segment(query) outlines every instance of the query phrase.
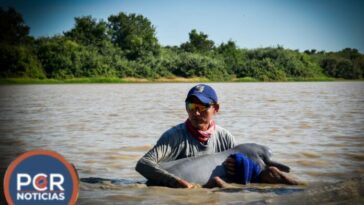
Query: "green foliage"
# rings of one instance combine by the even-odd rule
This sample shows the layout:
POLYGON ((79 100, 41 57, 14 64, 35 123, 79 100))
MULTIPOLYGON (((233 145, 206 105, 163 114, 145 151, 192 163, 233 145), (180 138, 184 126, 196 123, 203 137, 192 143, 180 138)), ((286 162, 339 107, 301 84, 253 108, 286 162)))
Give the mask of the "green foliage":
POLYGON ((24 43, 30 40, 30 37, 28 36, 30 28, 26 25, 25 24, 23 19, 20 13, 19 13, 12 8, 4 9, 0 7, 0 43, 13 44, 11 45, 16 44, 24 43))
POLYGON ((160 47, 157 39, 155 36, 155 29, 149 20, 141 15, 132 14, 128 15, 122 12, 117 15, 112 15, 108 18, 109 24, 109 31, 111 35, 111 39, 113 43, 117 45, 124 51, 125 51, 126 55, 129 60, 135 60, 142 57, 150 55, 158 55, 160 47))
POLYGON ((325 74, 331 77, 337 78, 352 79, 360 79, 364 78, 364 56, 359 53, 357 49, 346 48, 341 51, 337 52, 324 53, 312 54, 313 57, 316 61, 323 69, 325 74))
POLYGON ((0 78, 20 78, 19 83, 35 82, 41 82, 33 79, 49 78, 44 82, 120 82, 120 78, 146 78, 151 80, 168 79, 179 77, 217 81, 233 80, 238 81, 276 81, 299 80, 331 80, 332 78, 359 79, 364 78, 364 56, 357 49, 347 48, 341 51, 327 53, 313 49, 302 52, 295 50, 285 49, 280 46, 275 48, 241 49, 231 40, 216 47, 214 42, 208 39, 207 34, 193 30, 189 33, 189 40, 179 46, 172 46, 161 47, 157 40, 154 27, 148 19, 140 15, 121 13, 109 16, 108 21, 96 20, 90 16, 76 17, 74 27, 62 35, 45 38, 34 39, 28 35, 29 27, 25 25, 22 16, 13 9, 0 9, 0 78))
POLYGON ((275 66, 274 62, 271 59, 267 58, 262 59, 264 60, 259 60, 255 59, 247 61, 241 68, 241 70, 237 70, 241 72, 236 76, 240 78, 243 77, 251 77, 264 81, 285 81, 286 79, 286 75, 284 71, 275 66))
POLYGON ((243 65, 246 60, 246 53, 243 49, 238 49, 234 41, 229 40, 226 44, 222 43, 217 49, 217 55, 222 57, 225 63, 227 72, 231 75, 234 75, 238 73, 238 69, 243 65))
MULTIPOLYGON (((47 77, 52 78, 70 78, 75 77, 73 73, 79 72, 80 67, 79 63, 79 59, 77 53, 79 48, 78 44, 70 40, 67 40, 63 37, 54 37, 52 38, 44 38, 37 40, 37 54, 38 58, 42 64, 44 69, 47 74, 47 77)), ((83 74, 81 71, 79 75, 83 74)))
POLYGON ((244 63, 237 69, 236 73, 237 77, 251 77, 266 81, 283 81, 288 78, 297 77, 310 78, 315 76, 319 76, 323 75, 320 67, 316 64, 313 61, 310 57, 297 51, 293 51, 288 49, 284 49, 280 47, 276 48, 263 48, 246 51, 246 59, 244 63))
POLYGON ((95 47, 86 47, 63 37, 54 37, 50 39, 43 38, 38 40, 37 45, 38 43, 37 53, 38 57, 42 64, 49 78, 58 78, 89 77, 103 76, 104 77, 113 77, 117 76, 117 68, 121 62, 121 56, 115 55, 122 52, 106 42, 100 49, 95 47), (99 54, 103 51, 105 55, 99 54))
POLYGON ((162 77, 171 77, 175 74, 171 73, 178 68, 180 60, 180 57, 178 53, 178 49, 174 48, 162 48, 161 50, 160 61, 160 65, 159 63, 160 68, 159 72, 162 77))
POLYGON ((70 39, 78 43, 86 46, 93 45, 98 45, 105 41, 110 40, 107 38, 109 38, 107 34, 107 26, 106 22, 102 21, 98 22, 93 18, 90 16, 86 16, 82 17, 76 17, 75 20, 75 24, 74 28, 69 31, 65 32, 64 35, 70 39))
POLYGON ((5 44, 0 44, 0 77, 3 78, 19 77, 38 78, 45 78, 45 75, 42 66, 30 48, 26 46, 17 45, 17 46, 5 44))
POLYGON ((187 52, 198 52, 205 53, 211 51, 214 47, 214 43, 212 40, 208 40, 208 35, 203 33, 204 32, 197 33, 197 32, 194 28, 189 34, 189 41, 185 43, 181 44, 181 49, 182 49, 187 52))
POLYGON ((5 10, 2 8, 0 8, 0 73, 0 77, 4 78, 15 77, 43 78, 45 77, 45 75, 42 66, 39 62, 32 49, 33 45, 31 39, 28 35, 29 31, 29 27, 25 25, 22 16, 18 13, 12 8, 5 10))
POLYGON ((215 59, 211 57, 205 56, 198 53, 189 53, 186 52, 179 54, 179 59, 177 62, 176 66, 172 67, 171 70, 172 73, 177 76, 188 77, 206 77, 211 80, 216 81, 222 81, 230 79, 230 77, 224 68, 225 64, 221 60, 215 59))

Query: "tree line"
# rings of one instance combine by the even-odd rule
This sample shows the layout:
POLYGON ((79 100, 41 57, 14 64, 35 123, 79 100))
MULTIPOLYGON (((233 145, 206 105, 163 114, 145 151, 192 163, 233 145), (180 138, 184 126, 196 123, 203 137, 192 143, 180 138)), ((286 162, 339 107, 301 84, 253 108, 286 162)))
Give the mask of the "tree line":
POLYGON ((179 46, 161 46, 156 36, 155 28, 147 18, 141 15, 133 14, 128 14, 121 12, 115 15, 111 15, 105 20, 98 20, 90 16, 76 17, 74 27, 60 35, 35 38, 29 35, 30 28, 24 22, 22 15, 12 8, 0 8, 0 78, 29 78, 44 79, 48 78, 63 79, 90 77, 123 78, 129 77, 155 79, 164 77, 168 78, 179 77, 204 77, 214 81, 226 81, 238 78, 251 78, 264 81, 284 81, 290 79, 322 79, 327 77, 349 79, 362 79, 364 75, 364 55, 354 48, 346 48, 337 52, 317 51, 313 49, 302 52, 281 47, 281 46, 252 49, 238 48, 233 40, 217 45, 205 33, 193 30, 189 34, 189 40, 179 46))

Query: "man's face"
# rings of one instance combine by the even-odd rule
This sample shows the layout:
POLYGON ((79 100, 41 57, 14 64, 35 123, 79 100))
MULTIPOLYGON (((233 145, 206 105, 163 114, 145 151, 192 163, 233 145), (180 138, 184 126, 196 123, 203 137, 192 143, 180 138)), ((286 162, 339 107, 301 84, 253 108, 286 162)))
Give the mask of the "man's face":
MULTIPOLYGON (((218 104, 214 104, 207 109, 205 110, 201 109, 198 107, 194 109, 189 109, 187 105, 186 108, 186 110, 188 114, 189 118, 189 119, 194 127, 200 130, 203 130, 207 128, 210 122, 213 118, 214 114, 218 111, 219 107, 219 105, 218 104)), ((198 104, 202 106, 204 105, 199 101, 199 100, 197 97, 193 96, 188 100, 188 102, 198 104)))

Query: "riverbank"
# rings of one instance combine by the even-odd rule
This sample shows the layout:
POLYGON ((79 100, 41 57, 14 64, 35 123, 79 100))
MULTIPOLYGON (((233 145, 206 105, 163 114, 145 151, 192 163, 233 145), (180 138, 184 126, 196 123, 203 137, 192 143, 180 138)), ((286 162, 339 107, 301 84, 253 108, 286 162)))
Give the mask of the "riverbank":
MULTIPOLYGON (((170 78, 160 78, 156 79, 138 78, 81 78, 59 79, 43 79, 21 78, 10 78, 0 79, 0 85, 13 84, 61 84, 84 83, 191 83, 206 82, 204 83, 211 82, 222 82, 220 81, 213 81, 206 78, 199 77, 189 78, 175 77, 170 78)), ((230 80, 223 82, 304 82, 327 81, 353 81, 351 80, 339 79, 326 77, 314 78, 289 78, 283 81, 262 81, 254 78, 248 77, 243 78, 233 78, 230 80)), ((364 79, 356 80, 357 81, 361 81, 364 79)))

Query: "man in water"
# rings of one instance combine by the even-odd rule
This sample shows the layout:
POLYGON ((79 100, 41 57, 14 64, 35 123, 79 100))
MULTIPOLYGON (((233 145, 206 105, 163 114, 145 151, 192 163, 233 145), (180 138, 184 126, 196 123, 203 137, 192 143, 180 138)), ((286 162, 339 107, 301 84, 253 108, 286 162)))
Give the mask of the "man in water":
MULTIPOLYGON (((158 163, 163 162, 177 160, 183 158, 224 151, 235 146, 235 139, 227 130, 215 124, 213 117, 219 110, 218 98, 214 89, 206 84, 199 84, 190 89, 185 100, 188 117, 186 121, 171 128, 164 133, 157 142, 157 144, 140 159, 136 166, 136 170, 148 180, 148 184, 153 185, 158 185, 179 188, 192 188, 193 184, 170 173, 160 167, 158 163)), ((230 170, 234 170, 233 162, 225 163, 230 170)), ((192 172, 197 170, 190 170, 192 172)))

